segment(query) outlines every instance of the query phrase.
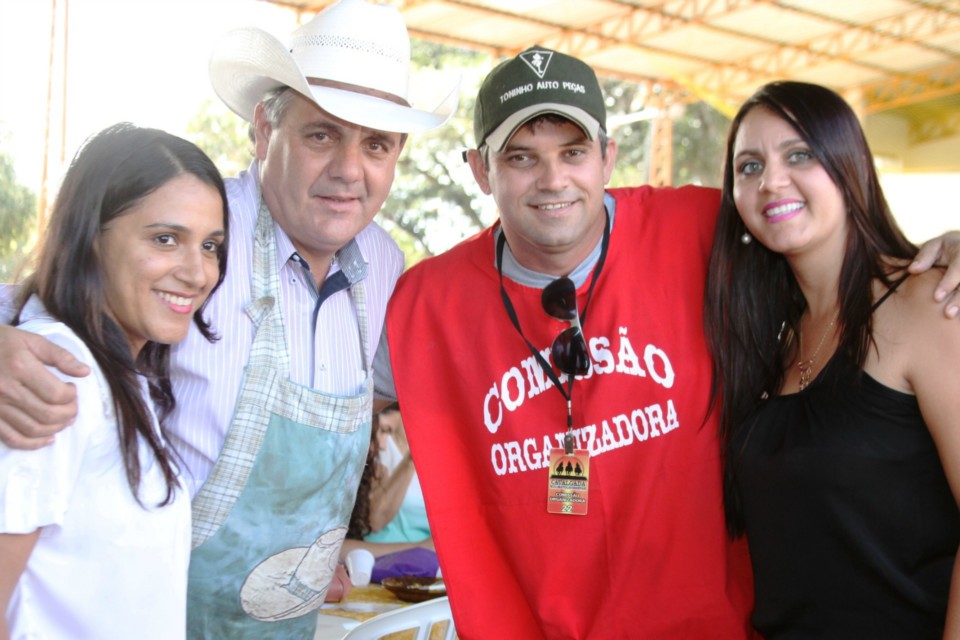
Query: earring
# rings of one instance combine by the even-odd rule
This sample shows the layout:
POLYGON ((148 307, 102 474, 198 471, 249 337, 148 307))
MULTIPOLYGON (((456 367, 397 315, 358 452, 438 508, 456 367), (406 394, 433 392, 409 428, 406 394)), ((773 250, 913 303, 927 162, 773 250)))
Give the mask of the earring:
POLYGON ((747 245, 751 243, 753 239, 753 238, 750 233, 746 232, 745 231, 740 238, 741 243, 745 245, 747 245))

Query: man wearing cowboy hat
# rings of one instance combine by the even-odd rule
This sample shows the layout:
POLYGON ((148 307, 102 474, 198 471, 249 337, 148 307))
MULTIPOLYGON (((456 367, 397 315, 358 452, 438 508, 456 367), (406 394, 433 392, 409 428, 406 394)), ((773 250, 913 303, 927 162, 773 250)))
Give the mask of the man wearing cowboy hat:
POLYGON ((188 400, 174 416, 177 442, 194 477, 194 548, 190 568, 188 628, 191 637, 226 638, 309 637, 316 620, 308 614, 321 604, 336 565, 369 443, 372 412, 372 360, 382 326, 386 302, 403 267, 403 256, 390 237, 371 221, 387 197, 406 135, 442 126, 456 108, 457 90, 454 86, 434 107, 422 109, 409 106, 409 36, 396 8, 355 0, 341 0, 295 32, 287 45, 255 27, 228 33, 216 46, 210 62, 211 83, 223 102, 252 125, 256 165, 228 185, 234 238, 225 295, 211 302, 211 314, 224 342, 211 348, 192 335, 176 352, 175 393, 188 400))
MULTIPOLYGON (((369 444, 372 412, 372 361, 382 328, 386 303, 404 266, 401 250, 372 220, 387 197, 406 135, 440 127, 456 109, 459 88, 454 86, 429 108, 412 108, 408 94, 409 36, 397 9, 360 0, 340 0, 296 31, 286 45, 258 28, 234 30, 217 43, 210 62, 211 83, 223 102, 251 124, 256 158, 250 169, 227 183, 231 217, 227 277, 207 311, 220 340, 212 345, 193 333, 172 353, 171 374, 178 406, 165 427, 184 464, 183 479, 193 495, 194 549, 190 563, 188 634, 190 638, 312 638, 315 616, 332 579, 369 444)), ((4 349, 23 340, 5 331, 4 349)))

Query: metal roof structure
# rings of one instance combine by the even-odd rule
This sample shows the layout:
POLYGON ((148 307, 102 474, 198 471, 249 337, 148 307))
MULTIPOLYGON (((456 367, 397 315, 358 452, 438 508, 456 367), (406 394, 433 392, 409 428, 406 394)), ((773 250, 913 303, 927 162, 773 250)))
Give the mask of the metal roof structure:
MULTIPOLYGON (((535 43, 575 55, 593 66, 599 75, 645 83, 661 102, 658 106, 704 100, 729 115, 759 86, 771 80, 788 78, 824 84, 843 94, 863 118, 877 114, 893 115, 906 123, 904 145, 916 145, 960 136, 960 0, 394 0, 414 37, 490 52, 499 57, 512 55, 535 43)), ((266 0, 298 11, 313 13, 330 4, 333 0, 266 0)), ((953 170, 960 169, 959 152, 953 170)))

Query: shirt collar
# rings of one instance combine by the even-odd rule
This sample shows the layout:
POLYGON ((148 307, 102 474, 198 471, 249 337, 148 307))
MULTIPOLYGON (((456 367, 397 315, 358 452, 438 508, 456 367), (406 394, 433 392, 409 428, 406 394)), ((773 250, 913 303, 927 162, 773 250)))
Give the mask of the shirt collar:
MULTIPOLYGON (((536 272, 521 265, 513 256, 508 243, 504 250, 502 269, 504 276, 522 285, 537 288, 543 288, 555 280, 556 276, 536 272)), ((586 280, 591 273, 599 257, 601 249, 601 240, 582 263, 575 268, 569 275, 578 289, 586 280)), ((603 201, 609 215, 611 234, 613 230, 616 207, 616 200, 610 193, 605 192, 603 201)), ((503 229, 498 225, 494 234, 494 248, 499 237, 503 229)))
MULTIPOLYGON (((351 286, 365 279, 368 272, 368 263, 364 258, 359 244, 354 237, 336 253, 335 261, 331 267, 331 274, 339 268, 344 274, 351 286)), ((274 221, 277 247, 278 270, 282 269, 285 264, 297 253, 296 249, 289 237, 276 221, 274 221)))

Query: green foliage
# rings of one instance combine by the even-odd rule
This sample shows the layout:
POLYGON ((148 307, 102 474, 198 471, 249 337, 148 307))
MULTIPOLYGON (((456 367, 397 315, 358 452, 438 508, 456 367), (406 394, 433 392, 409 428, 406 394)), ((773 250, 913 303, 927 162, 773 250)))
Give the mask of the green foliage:
POLYGON ((242 170, 247 168, 252 158, 252 143, 248 135, 248 123, 232 112, 219 101, 205 100, 198 112, 189 122, 186 129, 186 137, 203 150, 213 161, 222 174, 226 177, 234 176, 242 170))
POLYGON ((723 160, 727 133, 730 122, 728 118, 705 102, 699 102, 687 106, 683 115, 674 121, 673 142, 673 161, 672 180, 674 185, 693 184, 718 188, 722 186, 723 160))
POLYGON ((36 242, 37 208, 37 197, 31 190, 17 182, 12 159, 7 153, 0 153, 0 227, 3 231, 0 237, 0 282, 13 282, 36 242))
POLYGON ((613 187, 641 185, 646 181, 648 154, 647 138, 651 129, 648 120, 632 120, 628 114, 641 113, 645 107, 646 93, 643 87, 635 83, 601 78, 600 84, 606 98, 608 135, 617 143, 618 151, 617 162, 609 186, 613 187))
POLYGON ((408 267, 425 257, 439 253, 492 223, 497 216, 491 200, 480 191, 467 164, 463 161, 462 152, 474 146, 472 114, 476 93, 482 78, 493 63, 492 57, 481 53, 414 39, 412 43, 412 58, 415 68, 457 70, 461 75, 461 97, 457 112, 446 125, 428 133, 411 136, 400 158, 391 194, 376 219, 394 237, 405 252, 408 267))
MULTIPOLYGON (((729 121, 724 115, 704 102, 697 102, 671 111, 670 115, 673 120, 672 169, 671 182, 676 186, 691 184, 715 187, 721 187, 723 153, 729 121)), ((618 162, 611 181, 611 186, 633 186, 643 184, 648 180, 651 122, 648 118, 634 119, 629 114, 642 114, 648 97, 642 85, 617 80, 601 79, 601 86, 607 98, 608 130, 618 145, 618 162), (617 122, 626 122, 618 127, 617 122)))

